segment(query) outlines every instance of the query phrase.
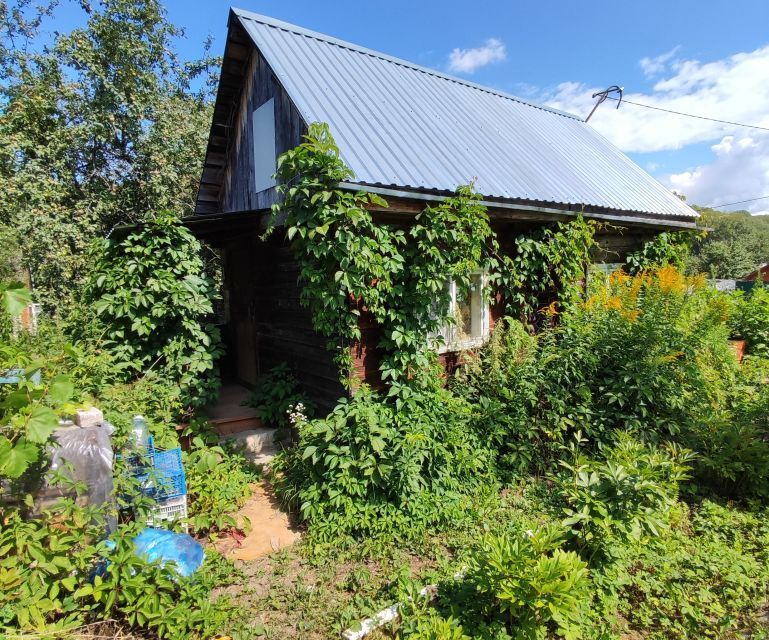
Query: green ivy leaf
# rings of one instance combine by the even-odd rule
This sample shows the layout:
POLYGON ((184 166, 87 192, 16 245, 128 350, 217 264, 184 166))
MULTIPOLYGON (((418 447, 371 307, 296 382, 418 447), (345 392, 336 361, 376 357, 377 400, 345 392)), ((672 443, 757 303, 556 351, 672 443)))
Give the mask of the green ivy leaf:
POLYGON ((21 283, 14 283, 0 288, 0 293, 2 293, 3 303, 4 308, 11 316, 19 316, 26 306, 31 303, 32 299, 30 291, 24 287, 21 283))
POLYGON ((69 377, 65 375, 57 375, 51 382, 49 389, 49 396, 51 400, 58 404, 63 404, 70 400, 74 394, 74 385, 69 377))
POLYGON ((55 412, 51 408, 37 405, 33 408, 26 425, 26 437, 30 442, 44 444, 58 426, 58 418, 55 412))
POLYGON ((39 452, 37 447, 23 439, 19 439, 15 444, 11 443, 6 437, 0 435, 0 477, 12 478, 18 478, 26 471, 30 464, 34 463, 38 458, 39 452))

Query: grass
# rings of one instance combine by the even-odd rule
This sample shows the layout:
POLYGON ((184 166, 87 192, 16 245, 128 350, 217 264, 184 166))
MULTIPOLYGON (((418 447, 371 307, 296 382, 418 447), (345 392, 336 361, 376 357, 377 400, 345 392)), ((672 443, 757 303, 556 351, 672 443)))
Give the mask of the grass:
MULTIPOLYGON (((466 520, 445 531, 427 535, 406 544, 391 540, 360 541, 319 557, 314 555, 311 540, 303 540, 293 546, 254 561, 238 563, 243 574, 238 583, 219 591, 232 597, 248 614, 247 619, 240 621, 240 632, 246 637, 315 640, 339 637, 342 631, 398 601, 409 584, 420 587, 435 583, 454 575, 463 565, 463 559, 476 540, 493 522, 496 527, 514 524, 528 528, 544 521, 540 507, 549 494, 545 483, 535 482, 515 489, 506 489, 497 496, 486 497, 466 520)), ((367 637, 371 639, 393 637, 392 631, 385 628, 367 637)))
MULTIPOLYGON (((231 634, 235 637, 316 640, 340 637, 340 633, 363 619, 404 598, 404 592, 448 579, 466 566, 467 557, 474 544, 485 532, 525 531, 551 520, 557 512, 552 488, 546 480, 532 479, 481 500, 469 516, 448 530, 426 535, 407 544, 384 540, 365 540, 318 556, 311 540, 306 538, 293 546, 252 562, 239 564, 243 574, 237 583, 220 591, 231 596, 245 614, 231 634)), ((608 611, 609 618, 599 620, 616 637, 624 639, 647 638, 692 637, 678 634, 669 635, 656 623, 644 628, 643 613, 653 603, 634 600, 649 580, 667 581, 655 565, 633 579, 639 586, 627 585, 618 608, 608 611), (629 619, 626 614, 635 610, 629 619)), ((755 615, 746 619, 741 631, 734 630, 721 634, 715 629, 702 637, 742 638, 769 638, 765 601, 754 605, 755 615)), ((371 640, 396 637, 397 629, 391 625, 367 636, 371 640)), ((714 594, 719 591, 719 569, 706 574, 714 594)), ((676 535, 689 537, 685 523, 676 535)), ((692 592, 702 588, 704 584, 690 584, 692 592)), ((675 560, 688 570, 688 559, 675 560)), ((674 557, 669 555, 658 559, 663 563, 674 557)))

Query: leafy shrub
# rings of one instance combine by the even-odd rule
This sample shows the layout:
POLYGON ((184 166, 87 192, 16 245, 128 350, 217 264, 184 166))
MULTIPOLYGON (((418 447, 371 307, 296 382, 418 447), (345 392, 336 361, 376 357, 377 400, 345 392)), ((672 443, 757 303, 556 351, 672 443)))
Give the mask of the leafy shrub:
MULTIPOLYGON (((250 484, 258 480, 256 469, 239 453, 233 450, 226 450, 219 446, 207 446, 199 436, 192 441, 192 449, 184 454, 184 462, 187 475, 187 485, 190 509, 189 523, 196 533, 201 534, 237 528, 238 523, 232 514, 243 505, 251 493, 250 484)), ((246 522, 247 528, 251 524, 246 522)))
POLYGON ((272 463, 278 493, 284 500, 297 507, 301 518, 310 522, 312 532, 322 541, 338 535, 362 536, 385 532, 402 538, 424 531, 426 526, 443 522, 452 514, 459 517, 461 498, 494 478, 490 472, 491 460, 487 450, 467 426, 470 406, 447 391, 413 392, 396 406, 363 386, 352 401, 342 401, 326 419, 310 421, 299 426, 299 444, 294 448, 281 452, 272 463))
MULTIPOLYGON (((0 482, 12 481, 11 489, 20 491, 23 487, 22 477, 37 466, 41 471, 44 466, 43 454, 55 429, 59 426, 59 418, 74 412, 75 406, 72 402, 75 390, 71 380, 67 375, 53 373, 66 357, 63 352, 44 358, 37 359, 24 348, 25 331, 20 331, 21 340, 10 332, 0 337, 0 376, 11 370, 16 371, 17 383, 0 385, 0 482)), ((0 287, 0 318, 14 319, 29 299, 29 292, 19 286, 0 287)), ((3 494, 7 487, 0 487, 3 494)))
POLYGON ((289 410, 301 402, 310 412, 309 403, 302 393, 298 381, 286 363, 281 363, 259 378, 248 400, 248 404, 256 409, 257 415, 265 424, 279 428, 285 429, 289 427, 289 410))
MULTIPOLYGON (((120 366, 125 382, 155 370, 169 384, 180 387, 184 405, 200 406, 213 399, 218 383, 216 359, 221 352, 218 331, 211 323, 215 293, 212 282, 206 275, 199 242, 170 214, 161 214, 122 235, 116 231, 111 237, 98 241, 93 253, 93 270, 86 287, 84 298, 90 313, 96 313, 96 331, 104 336, 102 345, 112 354, 114 362, 120 366)), ((91 324, 83 319, 83 326, 91 324)))
POLYGON ((719 410, 730 413, 739 367, 728 344, 731 298, 707 287, 702 279, 685 277, 672 266, 630 275, 618 272, 592 285, 592 295, 584 302, 565 309, 556 325, 531 338, 517 322, 509 320, 497 327, 488 345, 464 367, 452 388, 475 405, 475 428, 498 452, 498 465, 506 479, 520 473, 547 471, 574 433, 581 432, 589 452, 612 444, 617 432, 631 432, 649 442, 678 441, 694 448, 688 434, 715 420, 719 410))
POLYGON ((463 638, 462 630, 472 630, 474 637, 493 639, 513 638, 521 640, 558 637, 577 638, 584 623, 586 609, 591 597, 587 566, 575 553, 562 550, 563 532, 559 527, 545 526, 536 530, 514 535, 486 535, 471 553, 467 572, 461 580, 439 585, 438 609, 443 615, 442 619, 428 613, 427 621, 415 624, 406 620, 406 637, 440 637, 433 633, 443 627, 453 633, 449 637, 463 638))
POLYGON ((748 354, 769 358, 769 287, 762 286, 758 283, 750 292, 743 296, 737 307, 735 326, 738 332, 746 341, 746 350, 748 354))
POLYGON ((487 603, 486 615, 507 617, 510 631, 514 631, 517 638, 537 638, 543 635, 573 637, 582 617, 582 608, 589 595, 588 571, 584 562, 575 554, 561 550, 562 532, 555 527, 545 527, 512 539, 504 536, 486 538, 471 558, 467 579, 473 585, 480 601, 487 603))
POLYGON ((578 453, 572 463, 560 462, 569 473, 557 475, 556 486, 567 505, 564 523, 582 543, 600 552, 612 538, 639 540, 642 535, 658 536, 667 526, 667 514, 677 500, 679 483, 687 477, 692 454, 672 444, 659 448, 646 445, 625 434, 618 434, 613 445, 603 450, 601 459, 589 459, 578 453))
POLYGON ((657 639, 704 637, 752 637, 749 632, 758 628, 757 609, 764 604, 769 576, 766 551, 769 540, 765 515, 746 514, 705 502, 689 523, 685 521, 676 529, 646 545, 627 548, 615 564, 605 567, 603 607, 609 617, 616 611, 622 616, 631 630, 643 632, 645 637, 657 639))
POLYGON ((26 369, 21 381, 14 385, 1 385, 10 389, 6 391, 0 388, 0 479, 20 479, 36 462, 41 461, 46 446, 59 423, 60 415, 73 413, 75 406, 69 402, 74 392, 73 384, 67 376, 58 376, 40 383, 35 382, 32 375, 40 370, 33 366, 26 369))
POLYGON ((696 237, 690 232, 663 232, 656 235, 652 240, 645 242, 641 249, 627 255, 625 268, 631 275, 635 275, 643 271, 657 268, 672 264, 677 268, 683 270, 690 253, 691 246, 696 237))
POLYGON ((525 331, 522 324, 509 318, 497 324, 487 345, 476 355, 468 354, 467 360, 452 382, 451 388, 472 403, 474 428, 482 439, 490 445, 497 454, 497 464, 506 480, 546 464, 548 443, 533 419, 542 393, 542 379, 537 340, 525 331))
POLYGON ((685 277, 672 266, 630 276, 619 271, 594 287, 594 294, 583 304, 563 316, 560 325, 541 339, 542 387, 541 418, 548 437, 558 441, 571 432, 581 430, 592 446, 610 442, 616 430, 633 432, 648 440, 668 440, 708 419, 714 407, 725 402, 731 382, 736 374, 737 364, 728 346, 730 304, 727 296, 707 287, 703 279, 685 277))
POLYGON ((118 530, 110 539, 116 548, 110 550, 104 532, 104 511, 94 507, 84 508, 65 498, 38 519, 25 519, 17 509, 3 509, 0 513, 4 522, 0 535, 0 629, 34 632, 43 636, 99 620, 113 620, 124 627, 149 630, 159 637, 172 639, 207 638, 225 628, 232 613, 232 604, 223 599, 213 600, 211 594, 213 587, 225 582, 232 569, 220 567, 223 561, 209 551, 205 565, 189 579, 180 577, 169 567, 151 565, 135 555, 132 541, 141 525, 120 525, 118 530))
POLYGON ((683 441, 699 453, 695 466, 695 477, 699 485, 730 499, 769 498, 769 360, 749 356, 745 358, 730 389, 728 400, 723 406, 713 408, 711 417, 683 434, 683 441))
POLYGON ((106 418, 116 426, 115 442, 121 447, 129 435, 133 424, 133 416, 140 414, 146 418, 150 433, 154 436, 156 445, 162 448, 172 448, 178 445, 176 426, 180 417, 185 411, 179 387, 170 383, 152 372, 131 382, 118 382, 102 387, 91 401, 102 410, 106 418))

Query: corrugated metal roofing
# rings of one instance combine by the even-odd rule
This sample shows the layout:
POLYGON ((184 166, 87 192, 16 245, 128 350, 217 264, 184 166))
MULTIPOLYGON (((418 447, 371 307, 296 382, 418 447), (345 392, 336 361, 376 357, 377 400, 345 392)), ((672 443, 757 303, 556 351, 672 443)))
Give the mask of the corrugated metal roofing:
POLYGON ((476 190, 486 197, 521 200, 548 205, 581 205, 617 211, 692 218, 698 214, 580 119, 570 115, 314 32, 250 12, 233 10, 306 121, 327 121, 345 160, 359 183, 424 190, 451 191, 475 178, 476 190))

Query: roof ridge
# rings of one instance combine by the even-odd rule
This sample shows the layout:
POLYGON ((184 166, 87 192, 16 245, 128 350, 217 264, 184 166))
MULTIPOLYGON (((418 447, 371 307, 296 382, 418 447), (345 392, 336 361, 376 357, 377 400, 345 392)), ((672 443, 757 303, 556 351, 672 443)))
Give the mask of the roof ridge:
POLYGON ((261 14, 231 6, 231 11, 241 19, 252 20, 276 28, 315 39, 402 66, 445 80, 453 82, 523 104, 530 107, 550 112, 554 114, 584 122, 584 120, 574 114, 543 105, 528 101, 512 94, 461 78, 400 58, 347 41, 261 14))

